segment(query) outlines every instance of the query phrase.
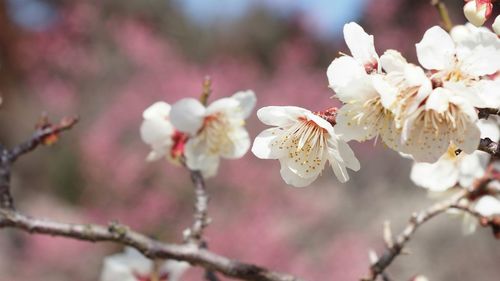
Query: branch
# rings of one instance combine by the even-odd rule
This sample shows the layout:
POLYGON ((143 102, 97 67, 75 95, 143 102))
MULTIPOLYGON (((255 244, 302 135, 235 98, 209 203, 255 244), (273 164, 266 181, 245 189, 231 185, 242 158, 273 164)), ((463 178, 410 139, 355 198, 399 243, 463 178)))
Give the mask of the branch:
POLYGON ((489 138, 482 138, 480 141, 478 148, 478 150, 480 150, 488 153, 493 156, 491 157, 498 158, 500 157, 500 147, 497 143, 493 141, 489 138))
POLYGON ((38 125, 36 130, 30 138, 24 142, 10 149, 8 149, 0 145, 0 207, 4 209, 14 209, 14 204, 10 190, 10 177, 12 164, 22 155, 31 151, 41 144, 50 144, 58 139, 58 134, 73 127, 77 123, 78 119, 76 118, 64 118, 56 125, 49 123, 46 117, 42 117, 38 125))
POLYGON ((31 233, 42 234, 67 237, 79 240, 95 242, 108 241, 130 246, 135 248, 151 259, 159 258, 164 259, 172 259, 188 262, 193 265, 198 265, 210 270, 219 272, 229 277, 251 281, 303 281, 300 279, 290 275, 271 271, 263 267, 251 264, 244 263, 221 256, 207 250, 198 248, 188 244, 183 245, 162 243, 132 230, 128 227, 120 224, 113 223, 108 226, 103 226, 92 224, 71 224, 33 218, 24 215, 14 210, 0 210, 0 228, 5 228, 7 227, 19 229, 31 233))
POLYGON ((447 9, 444 3, 443 3, 439 0, 431 0, 431 4, 436 8, 440 16, 442 23, 442 27, 448 32, 450 32, 453 26, 453 24, 451 20, 447 9))
POLYGON ((385 269, 393 262, 395 258, 401 254, 405 246, 420 226, 429 220, 451 208, 458 205, 458 201, 462 198, 467 195, 467 190, 464 189, 453 197, 436 203, 427 209, 414 214, 412 216, 408 224, 405 228, 387 248, 380 258, 370 267, 370 272, 368 277, 361 279, 364 281, 374 281, 379 275, 383 274, 385 269))
MULTIPOLYGON (((194 220, 193 225, 189 228, 185 230, 184 234, 184 238, 187 243, 193 244, 199 247, 204 249, 208 249, 208 243, 203 239, 203 235, 204 229, 208 226, 210 222, 210 218, 208 216, 208 208, 209 196, 206 190, 205 183, 203 176, 200 171, 190 171, 191 179, 194 185, 195 189, 195 195, 196 199, 195 204, 195 209, 194 220)), ((219 280, 214 272, 208 269, 207 269, 205 273, 205 279, 209 281, 219 281, 219 280)))
POLYGON ((489 115, 500 115, 500 109, 490 108, 478 108, 478 118, 481 119, 488 119, 489 115))
POLYGON ((20 156, 29 152, 35 149, 39 145, 45 143, 50 144, 57 139, 59 134, 64 131, 71 129, 78 121, 78 117, 64 117, 59 123, 54 125, 50 123, 44 117, 41 122, 41 123, 37 125, 37 130, 32 134, 31 138, 20 144, 14 147, 8 151, 8 161, 12 163, 16 161, 20 156))
POLYGON ((190 228, 185 231, 185 238, 186 242, 192 242, 196 244, 203 244, 203 232, 205 228, 210 222, 207 211, 208 207, 209 198, 208 194, 206 190, 204 179, 200 171, 190 171, 192 181, 194 185, 196 198, 194 220, 193 224, 190 228))

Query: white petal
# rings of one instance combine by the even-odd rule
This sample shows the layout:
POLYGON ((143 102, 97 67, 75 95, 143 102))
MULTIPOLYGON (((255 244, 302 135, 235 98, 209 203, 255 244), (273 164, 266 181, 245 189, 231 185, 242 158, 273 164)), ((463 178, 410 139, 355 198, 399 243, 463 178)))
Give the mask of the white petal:
POLYGON ((176 128, 180 131, 188 133, 191 135, 195 135, 202 126, 204 119, 206 111, 205 107, 197 100, 192 98, 185 98, 175 103, 172 107, 170 115, 171 121, 175 128, 176 128))
POLYGON ((380 58, 380 62, 382 67, 387 73, 395 71, 399 72, 403 72, 405 66, 408 64, 406 60, 401 54, 401 53, 395 50, 389 50, 385 51, 385 52, 380 58))
POLYGON ((163 271, 164 271, 168 273, 168 281, 180 281, 182 276, 185 272, 190 266, 190 264, 186 262, 182 262, 174 260, 167 260, 164 264, 163 269, 162 267, 163 271))
POLYGON ((271 128, 263 131, 255 138, 252 148, 252 151, 255 156, 261 159, 277 159, 283 155, 283 150, 274 150, 271 144, 278 136, 280 136, 283 131, 278 128, 271 128))
POLYGON ((302 177, 301 177, 295 173, 290 169, 285 161, 280 161, 281 166, 280 173, 284 181, 289 185, 291 185, 295 187, 305 187, 309 185, 316 180, 318 174, 314 176, 306 178, 302 177))
POLYGON ((500 214, 500 201, 496 198, 492 196, 482 196, 475 205, 475 210, 484 216, 489 216, 496 215, 500 214))
POLYGON ((257 111, 257 115, 260 121, 267 125, 273 126, 286 127, 291 125, 296 122, 298 117, 303 116, 309 111, 305 109, 299 107, 291 106, 269 106, 261 108, 257 111))
POLYGON ((341 163, 335 160, 336 159, 333 159, 329 160, 332 167, 332 169, 335 175, 340 182, 343 183, 347 182, 349 180, 349 176, 345 166, 341 163))
POLYGON ((399 91, 400 90, 396 87, 387 82, 382 75, 371 75, 374 88, 376 89, 380 96, 381 104, 382 102, 383 107, 389 110, 391 110, 395 105, 399 91))
POLYGON ((204 142, 200 142, 198 138, 192 138, 186 143, 184 152, 186 160, 186 164, 190 170, 201 171, 204 177, 207 178, 214 176, 217 172, 220 160, 218 155, 211 155, 207 153, 206 149, 206 145, 204 142))
POLYGON ((444 88, 439 87, 439 88, 434 89, 430 95, 429 95, 425 105, 425 109, 428 110, 433 110, 439 113, 443 113, 444 111, 448 110, 449 104, 449 99, 451 95, 450 91, 444 88))
POLYGON ((322 118, 316 115, 311 112, 307 112, 305 115, 305 116, 307 119, 312 121, 322 128, 326 130, 330 135, 335 135, 333 127, 329 122, 322 118))
POLYGON ((374 44, 374 40, 373 36, 366 33, 363 28, 356 23, 350 22, 344 26, 343 32, 346 43, 350 50, 353 57, 363 65, 377 63, 378 59, 378 56, 375 50, 374 44))
POLYGON ((496 17, 493 24, 492 23, 492 28, 497 35, 500 36, 500 15, 496 17))
POLYGON ((237 159, 242 157, 247 152, 250 147, 250 139, 248 133, 245 128, 241 127, 233 129, 228 135, 231 141, 230 147, 226 147, 226 148, 222 150, 221 155, 222 157, 230 159, 237 159))
POLYGON ((466 154, 460 155, 459 168, 460 172, 459 181, 460 186, 468 188, 473 184, 473 181, 483 176, 489 159, 489 154, 481 151, 476 151, 471 154, 466 154))
POLYGON ((442 70, 451 67, 454 61, 455 50, 455 46, 449 34, 439 26, 434 26, 426 31, 421 41, 416 44, 417 56, 421 65, 427 69, 432 70, 442 70))
POLYGON ((241 110, 242 110, 242 117, 245 119, 249 117, 252 111, 256 104, 256 97, 254 92, 250 90, 246 90, 248 91, 241 91, 236 93, 231 97, 239 101, 241 110))
POLYGON ((227 116, 231 118, 237 118, 244 119, 243 116, 243 112, 241 108, 240 107, 240 101, 231 97, 225 97, 227 98, 222 98, 215 101, 209 105, 206 109, 206 113, 205 113, 207 116, 223 112, 227 116))
POLYGON ((148 119, 161 118, 168 117, 171 109, 171 107, 168 103, 162 102, 156 102, 145 110, 143 113, 143 117, 144 119, 148 119))
POLYGON ((492 117, 486 120, 484 119, 478 120, 478 121, 477 125, 480 130, 481 134, 481 138, 485 138, 487 137, 493 140, 494 141, 498 141, 500 138, 500 130, 498 121, 494 118, 492 117))
MULTIPOLYGON (((339 154, 340 157, 344 165, 348 168, 354 171, 358 171, 360 168, 360 163, 358 159, 356 157, 353 151, 348 144, 344 141, 340 139, 339 138, 336 142, 337 147, 339 154)), ((335 159, 340 162, 339 159, 335 159)), ((334 155, 329 155, 332 156, 334 155)))
POLYGON ((338 110, 336 118, 335 132, 340 135, 343 140, 348 141, 352 140, 356 140, 360 142, 373 138, 377 135, 376 130, 376 124, 373 123, 374 120, 367 120, 367 118, 360 119, 359 122, 355 117, 360 113, 364 113, 365 110, 362 102, 356 102, 358 103, 347 104, 343 106, 338 110))
POLYGON ((441 192, 446 190, 456 185, 459 175, 459 168, 455 165, 454 160, 445 157, 441 157, 437 162, 433 163, 419 163, 415 162, 412 167, 410 177, 413 182, 417 185, 428 189, 435 192, 441 192))
POLYGON ((377 94, 372 85, 369 76, 362 65, 351 57, 347 56, 342 56, 342 57, 335 59, 330 65, 327 70, 327 74, 330 87, 336 92, 336 96, 343 102, 345 103, 353 101, 365 100, 369 98, 377 95, 377 94))
POLYGON ((102 281, 114 281, 118 280, 122 281, 135 281, 136 279, 133 273, 138 273, 142 275, 146 275, 149 274, 153 264, 150 260, 146 258, 136 250, 132 248, 126 247, 124 253, 120 253, 110 256, 106 257, 104 260, 103 270, 100 279, 102 281))

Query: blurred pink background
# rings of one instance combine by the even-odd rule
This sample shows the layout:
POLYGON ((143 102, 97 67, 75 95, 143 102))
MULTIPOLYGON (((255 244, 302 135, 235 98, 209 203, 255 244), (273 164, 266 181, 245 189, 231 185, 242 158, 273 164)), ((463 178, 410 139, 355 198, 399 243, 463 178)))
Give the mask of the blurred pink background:
MULTIPOLYGON (((419 41, 425 30, 439 22, 437 13, 428 1, 394 0, 289 1, 211 0, 167 1, 163 0, 133 1, 118 0, 100 1, 0 0, 0 89, 3 100, 0 110, 0 142, 11 146, 29 136, 39 115, 46 111, 54 120, 66 115, 80 114, 81 122, 54 146, 40 149, 24 157, 15 166, 13 185, 18 208, 26 213, 70 222, 106 223, 115 220, 167 242, 181 242, 182 232, 192 221, 193 192, 188 173, 163 161, 151 163, 144 162, 149 148, 140 141, 139 130, 143 110, 158 99, 171 103, 183 97, 198 97, 204 75, 212 76, 214 92, 211 100, 230 95, 239 90, 254 89, 258 98, 258 107, 269 105, 296 105, 319 111, 339 104, 327 87, 326 68, 339 51, 348 52, 341 34, 343 23, 357 20, 374 38, 379 55, 388 48, 398 49, 411 61, 415 61, 414 44, 419 41)), ((352 143, 363 166, 346 185, 339 184, 329 169, 310 188, 296 189, 286 186, 279 176, 279 162, 258 160, 250 152, 240 160, 223 162, 218 176, 206 182, 211 195, 210 214, 213 220, 206 237, 212 250, 223 255, 289 272, 309 280, 359 280, 369 269, 368 250, 382 250, 382 223, 390 219, 395 233, 400 231, 412 213, 432 203, 424 191, 409 182, 410 162, 381 145, 352 143)), ((461 220, 443 216, 425 225, 410 244, 411 255, 398 258, 388 271, 397 280, 408 280, 416 274, 424 274, 431 280, 499 280, 500 245, 485 228, 470 236, 461 236, 461 220)), ((70 280, 75 281, 98 280, 103 257, 120 250, 116 245, 78 242, 65 239, 23 234, 14 230, 0 230, 0 280, 70 280)), ((454 22, 463 24, 462 1, 447 1, 454 22)), ((264 128, 253 114, 247 124, 252 138, 264 128)), ((194 268, 182 280, 201 280, 201 270, 194 268)))

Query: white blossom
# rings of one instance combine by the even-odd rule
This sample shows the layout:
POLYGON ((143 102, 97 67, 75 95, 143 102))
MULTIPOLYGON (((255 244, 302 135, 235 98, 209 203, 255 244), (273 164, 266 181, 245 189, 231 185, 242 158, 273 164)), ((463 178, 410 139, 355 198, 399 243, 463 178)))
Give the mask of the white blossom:
POLYGON ((248 133, 244 126, 245 120, 250 114, 256 102, 255 94, 251 91, 237 92, 231 97, 219 99, 206 107, 198 100, 191 98, 186 98, 179 101, 173 105, 170 116, 172 124, 180 131, 188 134, 189 138, 185 146, 184 154, 188 168, 192 170, 198 170, 202 172, 205 177, 215 176, 219 165, 220 157, 234 159, 242 157, 248 150, 250 146, 250 141, 248 133))
POLYGON ((453 41, 450 35, 440 27, 434 26, 425 33, 421 42, 416 45, 419 62, 432 73, 429 78, 432 82, 433 89, 422 94, 421 98, 413 102, 414 106, 407 106, 413 108, 418 104, 416 111, 405 115, 402 136, 403 145, 401 152, 409 154, 418 162, 435 162, 453 145, 468 154, 476 150, 479 140, 480 133, 476 124, 477 116, 474 106, 483 105, 486 99, 482 100, 477 92, 489 88, 494 89, 497 82, 490 80, 481 80, 482 76, 495 74, 500 69, 500 48, 497 39, 478 29, 473 30, 470 36, 457 36, 457 42, 453 41))
POLYGON ((490 15, 492 11, 492 5, 491 0, 469 0, 463 7, 464 14, 468 21, 478 27, 483 25, 490 15))
MULTIPOLYGON (((415 184, 428 189, 432 192, 442 192, 457 185, 466 188, 470 187, 475 179, 481 178, 484 174, 491 155, 481 151, 475 151, 470 154, 463 152, 456 154, 456 147, 452 144, 446 153, 440 157, 438 161, 434 163, 428 163, 418 162, 414 163, 411 172, 411 179, 415 184)), ((493 117, 488 120, 479 120, 479 125, 481 132, 481 137, 488 137, 494 140, 500 139, 500 133, 498 123, 493 117)))
POLYGON ((360 163, 347 143, 340 139, 329 122, 310 111, 299 107, 289 106, 270 106, 259 109, 257 113, 259 119, 265 124, 273 127, 262 132, 256 137, 251 151, 260 159, 279 159, 281 167, 281 176, 287 184, 297 187, 303 187, 309 185, 321 174, 327 161, 331 164, 336 177, 342 182, 346 182, 349 178, 346 168, 356 171, 360 169, 360 163))
POLYGON ((156 263, 145 257, 139 252, 133 248, 127 247, 123 252, 109 256, 104 259, 103 269, 100 277, 100 281, 179 281, 184 272, 189 268, 189 264, 185 262, 181 262, 173 260, 167 260, 156 263))
POLYGON ((335 91, 336 95, 344 104, 337 113, 337 119, 336 131, 345 141, 352 140, 363 141, 374 138, 380 135, 385 143, 390 147, 396 149, 398 141, 396 136, 398 133, 395 127, 393 114, 386 106, 394 101, 395 92, 387 84, 382 77, 380 59, 375 50, 373 36, 366 33, 358 24, 350 22, 344 26, 344 37, 353 57, 345 55, 335 59, 328 68, 327 73, 330 87, 335 91))

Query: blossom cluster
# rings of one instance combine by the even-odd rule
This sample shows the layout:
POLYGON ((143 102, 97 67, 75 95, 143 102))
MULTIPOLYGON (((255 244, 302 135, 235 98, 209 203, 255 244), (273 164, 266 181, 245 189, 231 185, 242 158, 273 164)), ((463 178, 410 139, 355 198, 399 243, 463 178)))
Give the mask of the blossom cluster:
MULTIPOLYGON (((410 177, 416 184, 435 192, 444 192, 456 186, 470 187, 475 180, 484 176, 490 155, 477 150, 481 137, 488 137, 495 141, 499 140, 499 125, 493 117, 486 121, 478 119, 477 108, 500 108, 500 40, 496 34, 485 28, 468 24, 454 27, 450 33, 437 26, 428 29, 420 42, 416 44, 417 57, 420 65, 409 63, 397 50, 388 50, 380 57, 375 50, 374 38, 355 23, 347 23, 344 28, 344 36, 352 55, 343 55, 332 62, 327 71, 330 86, 344 105, 338 110, 335 130, 346 140, 364 141, 375 138, 380 139, 390 148, 415 161, 410 177)), ((490 195, 474 202, 476 210, 486 216, 491 214, 488 210, 500 210, 500 201, 490 195)))
MULTIPOLYGON (((457 186, 470 187, 476 179, 485 176, 490 156, 477 150, 481 138, 488 137, 496 141, 500 139, 499 125, 496 119, 479 120, 477 109, 485 108, 500 108, 500 38, 486 27, 477 27, 469 23, 455 27, 449 32, 438 26, 430 27, 415 46, 419 64, 410 63, 398 50, 388 49, 380 57, 375 48, 374 38, 355 22, 344 25, 344 37, 351 55, 343 54, 332 62, 326 71, 328 83, 343 106, 315 112, 296 106, 267 106, 257 110, 257 116, 262 123, 272 127, 263 131, 255 138, 251 150, 259 159, 279 159, 281 176, 287 184, 297 187, 308 186, 318 178, 328 162, 339 182, 349 181, 348 169, 358 171, 361 165, 347 142, 354 140, 360 142, 378 138, 388 147, 415 161, 410 178, 418 185, 435 192, 443 192, 457 186)), ((255 94, 251 91, 237 93, 230 97, 220 99, 207 106, 192 98, 182 99, 171 106, 163 102, 155 103, 145 111, 141 131, 142 139, 153 148, 147 159, 154 160, 165 157, 172 162, 185 164, 189 169, 201 171, 205 178, 216 174, 221 157, 231 159, 241 158, 250 148, 250 137, 244 126, 256 103, 255 94)), ((500 210, 500 201, 494 196, 485 196, 474 203, 477 211, 485 214, 492 210, 500 210)))

